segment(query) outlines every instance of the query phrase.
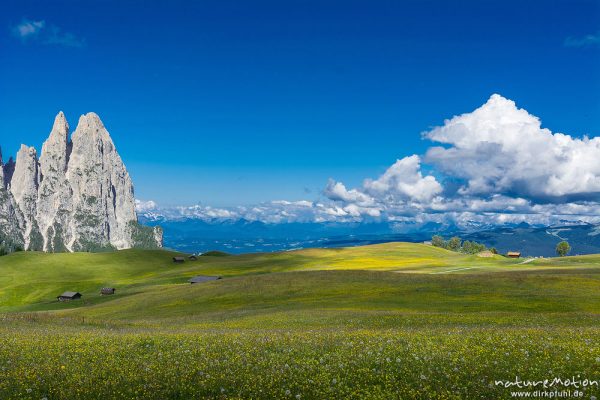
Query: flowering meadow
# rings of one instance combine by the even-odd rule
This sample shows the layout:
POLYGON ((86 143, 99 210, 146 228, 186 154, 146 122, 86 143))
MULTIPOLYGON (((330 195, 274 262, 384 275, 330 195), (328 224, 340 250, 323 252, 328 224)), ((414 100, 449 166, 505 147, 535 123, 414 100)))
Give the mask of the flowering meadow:
POLYGON ((528 263, 502 258, 480 258, 421 245, 393 243, 359 248, 220 257, 201 257, 196 261, 174 265, 167 251, 131 251, 91 254, 48 254, 24 252, 2 257, 0 264, 0 399, 50 400, 75 399, 183 399, 511 399, 516 392, 535 398, 567 398, 600 399, 600 256, 589 256, 534 260, 528 263), (80 301, 58 302, 55 296, 66 290, 78 290, 84 295, 80 301), (223 276, 220 280, 191 285, 186 280, 195 275, 223 276), (115 295, 103 296, 98 292, 101 287, 117 287, 115 295))
MULTIPOLYGON (((304 399, 484 399, 509 398, 511 390, 495 385, 496 380, 563 378, 600 379, 600 327, 506 327, 465 326, 425 327, 401 329, 221 329, 200 330, 118 325, 98 325, 71 321, 18 321, 5 318, 0 334, 0 398, 5 399, 304 399)), ((580 389, 587 399, 600 395, 597 386, 580 389)))

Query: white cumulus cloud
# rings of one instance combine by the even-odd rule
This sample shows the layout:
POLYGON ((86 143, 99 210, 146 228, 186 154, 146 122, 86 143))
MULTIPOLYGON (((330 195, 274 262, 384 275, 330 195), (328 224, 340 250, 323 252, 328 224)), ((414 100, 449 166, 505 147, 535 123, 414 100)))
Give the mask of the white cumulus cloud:
POLYGON ((417 154, 398 160, 391 166, 377 179, 366 179, 361 187, 349 189, 342 183, 330 179, 323 193, 328 199, 336 203, 338 208, 336 212, 341 213, 345 216, 378 218, 383 217, 385 213, 392 215, 407 215, 414 214, 429 206, 437 196, 442 193, 443 188, 433 175, 422 176, 421 167, 421 159, 417 154))
POLYGON ((151 200, 147 201, 137 199, 136 198, 135 203, 136 212, 142 213, 150 211, 155 210, 158 208, 157 203, 151 200))
POLYGON ((435 177, 430 175, 423 177, 421 170, 421 161, 419 155, 413 155, 396 161, 392 166, 387 169, 385 173, 375 180, 367 179, 364 184, 364 190, 368 193, 375 197, 380 198, 388 196, 393 199, 399 199, 411 201, 424 202, 429 201, 442 192, 442 187, 435 177))
POLYGON ((446 121, 444 125, 425 133, 425 137, 435 142, 442 143, 450 147, 433 147, 428 150, 425 159, 451 177, 465 180, 459 193, 463 195, 481 195, 502 194, 546 201, 556 201, 561 198, 581 198, 600 192, 600 138, 576 138, 542 128, 540 120, 523 109, 518 109, 514 102, 495 93, 484 105, 472 112, 460 115, 446 121))
POLYGON ((330 179, 323 193, 330 199, 336 201, 340 201, 352 203, 356 203, 364 206, 373 205, 374 203, 374 199, 356 189, 348 190, 344 184, 330 179))

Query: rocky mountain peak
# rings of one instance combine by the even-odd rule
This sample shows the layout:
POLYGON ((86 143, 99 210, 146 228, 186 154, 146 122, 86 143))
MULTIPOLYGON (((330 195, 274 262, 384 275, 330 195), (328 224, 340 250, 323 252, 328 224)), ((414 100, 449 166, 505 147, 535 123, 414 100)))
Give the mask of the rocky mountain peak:
POLYGON ((69 125, 63 112, 61 111, 56 115, 49 139, 56 137, 61 140, 67 140, 69 129, 69 125))
POLYGON ((100 134, 104 130, 105 132, 105 127, 100 118, 96 113, 90 112, 80 116, 77 127, 74 137, 85 134, 100 134))
MULTIPOLYGON (((24 247, 28 249, 50 251, 91 251, 109 248, 123 249, 133 247, 161 247, 163 231, 138 225, 135 207, 133 184, 108 132, 97 114, 89 113, 81 116, 77 127, 69 142, 69 126, 64 114, 59 111, 48 138, 43 144, 41 156, 38 161, 36 149, 23 145, 18 152, 13 174, 10 165, 4 166, 2 177, 11 197, 0 208, 7 209, 13 202, 22 218, 15 217, 13 222, 22 233, 24 247)), ((0 235, 8 230, 0 225, 0 235)))
MULTIPOLYGON (((73 189, 73 211, 78 217, 76 224, 80 231, 86 231, 86 240, 94 242, 111 234, 111 244, 118 248, 131 247, 130 238, 130 221, 137 221, 133 188, 130 177, 117 151, 109 134, 97 114, 89 113, 80 117, 78 125, 72 137, 72 149, 67 170, 67 177, 73 189), (81 227, 91 224, 87 216, 101 214, 107 222, 103 229, 96 229, 92 232, 81 227)), ((73 245, 78 242, 74 240, 73 245)))
POLYGON ((67 249, 60 237, 66 234, 63 227, 68 226, 71 207, 71 197, 72 193, 66 175, 70 152, 69 133, 69 126, 62 110, 55 118, 54 124, 48 138, 43 145, 40 160, 40 184, 38 192, 37 211, 36 219, 42 236, 42 251, 61 251, 67 249))
POLYGON ((5 251, 13 250, 20 247, 24 242, 21 228, 25 226, 25 222, 17 206, 11 193, 7 188, 14 168, 14 163, 11 158, 8 164, 4 165, 0 148, 0 248, 5 251))
POLYGON ((37 213, 37 193, 39 182, 39 174, 37 154, 36 149, 22 144, 17 154, 15 168, 10 183, 10 191, 17 205, 24 217, 25 221, 24 231, 23 235, 25 239, 25 247, 28 248, 32 238, 38 239, 39 232, 35 217, 37 213))
POLYGON ((42 170, 42 175, 45 176, 52 170, 65 171, 67 166, 67 161, 69 149, 69 126, 62 110, 55 118, 54 124, 48 138, 44 143, 42 147, 42 151, 40 159, 40 164, 44 167, 42 170))
POLYGON ((15 167, 10 186, 11 192, 17 201, 18 204, 23 198, 31 195, 37 192, 38 182, 38 167, 37 152, 34 147, 30 147, 22 144, 17 154, 15 167))

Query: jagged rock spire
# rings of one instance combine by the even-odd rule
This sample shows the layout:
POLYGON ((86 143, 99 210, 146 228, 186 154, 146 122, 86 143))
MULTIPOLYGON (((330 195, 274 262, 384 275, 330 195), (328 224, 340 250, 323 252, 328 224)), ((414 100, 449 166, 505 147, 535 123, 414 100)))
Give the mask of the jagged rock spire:
MULTIPOLYGON (((52 167, 64 172, 67 166, 69 126, 63 112, 61 111, 56 115, 53 127, 48 138, 43 144, 40 162, 46 171, 52 167)), ((43 170, 41 175, 45 175, 43 170)))
POLYGON ((0 148, 0 241, 5 249, 10 248, 20 247, 24 244, 22 232, 24 229, 25 222, 11 194, 6 188, 10 177, 5 173, 5 169, 12 168, 12 157, 7 165, 3 165, 2 152, 0 148))
POLYGON ((91 223, 88 216, 104 216, 107 224, 93 232, 88 232, 82 237, 70 239, 69 246, 74 246, 83 241, 92 241, 96 242, 110 237, 110 244, 118 248, 131 247, 131 240, 130 225, 137 222, 132 182, 108 132, 97 114, 89 113, 80 117, 78 125, 72 136, 72 152, 69 160, 67 176, 73 190, 73 209, 77 231, 82 231, 84 226, 91 223))
POLYGON ((17 155, 14 172, 11 178, 10 191, 16 203, 25 219, 25 229, 23 235, 25 239, 25 247, 37 250, 42 250, 42 245, 39 239, 39 232, 36 219, 37 209, 37 193, 39 181, 39 174, 37 153, 35 148, 22 145, 17 155))
POLYGON ((66 177, 66 173, 70 146, 69 141, 69 126, 62 110, 56 115, 53 127, 48 138, 43 145, 40 160, 40 184, 38 194, 37 214, 36 218, 43 238, 43 251, 61 251, 66 249, 61 238, 63 227, 68 225, 68 217, 70 210, 70 202, 71 192, 66 177))
POLYGON ((11 193, 19 205, 24 201, 28 201, 35 197, 36 197, 38 184, 38 162, 36 149, 22 144, 17 154, 15 169, 11 181, 11 193))

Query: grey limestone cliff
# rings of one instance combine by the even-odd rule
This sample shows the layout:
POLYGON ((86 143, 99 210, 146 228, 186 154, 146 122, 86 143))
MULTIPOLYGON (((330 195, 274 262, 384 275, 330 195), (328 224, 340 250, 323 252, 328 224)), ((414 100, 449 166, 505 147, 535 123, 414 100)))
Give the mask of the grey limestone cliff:
POLYGON ((135 247, 162 247, 162 232, 160 228, 148 228, 137 223, 133 184, 109 134, 97 114, 91 113, 81 116, 77 128, 69 139, 69 126, 62 111, 56 117, 50 135, 43 145, 40 158, 34 148, 22 145, 14 162, 3 164, 0 156, 0 241, 15 243, 28 250, 40 250, 52 252, 67 251, 97 251, 107 249, 123 249, 135 247))

